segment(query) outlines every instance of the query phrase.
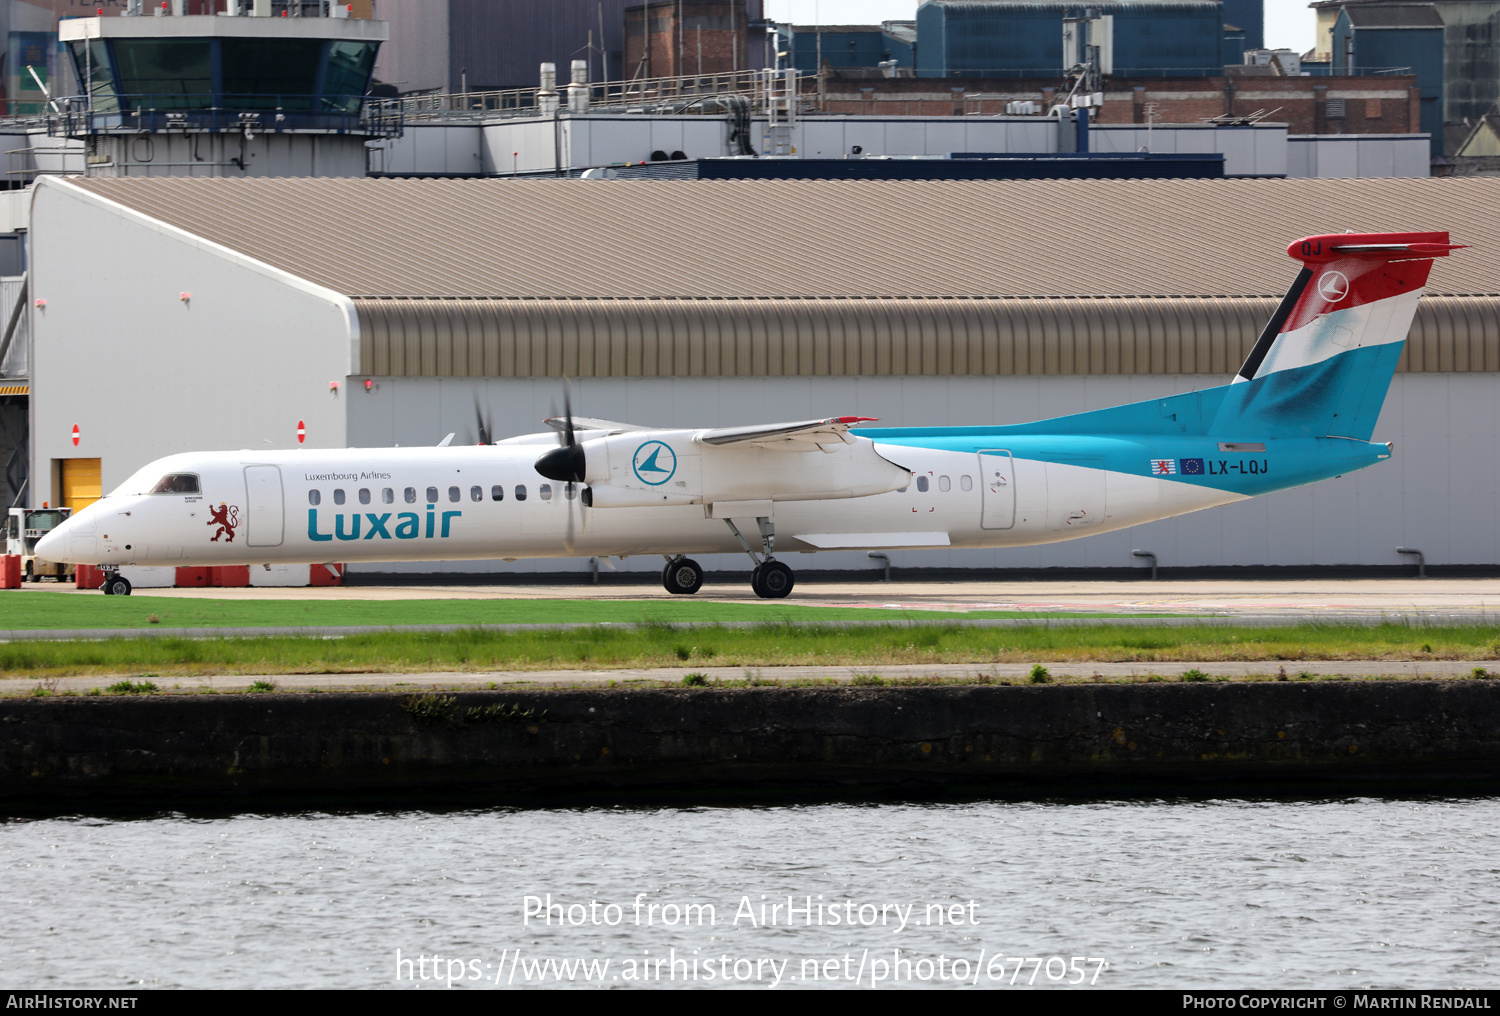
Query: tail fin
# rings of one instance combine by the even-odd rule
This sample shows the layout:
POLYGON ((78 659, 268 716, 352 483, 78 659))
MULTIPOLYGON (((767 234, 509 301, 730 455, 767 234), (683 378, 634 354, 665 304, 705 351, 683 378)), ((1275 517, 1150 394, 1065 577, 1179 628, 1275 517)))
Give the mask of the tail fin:
POLYGON ((1308 237, 1291 243, 1287 254, 1304 265, 1229 389, 1212 428, 1213 432, 1241 438, 1335 436, 1369 440, 1434 259, 1457 249, 1445 231, 1415 233, 1339 234, 1308 237))

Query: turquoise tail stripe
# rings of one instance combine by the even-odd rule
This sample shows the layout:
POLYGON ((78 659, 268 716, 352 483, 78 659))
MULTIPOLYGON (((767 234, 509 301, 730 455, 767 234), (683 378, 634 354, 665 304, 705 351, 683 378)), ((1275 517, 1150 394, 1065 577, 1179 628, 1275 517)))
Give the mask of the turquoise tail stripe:
POLYGON ((1151 464, 1171 460, 1173 472, 1160 478, 1254 495, 1341 475, 1390 457, 1389 447, 1369 442, 1401 350, 1401 342, 1351 350, 1317 364, 1281 371, 1249 381, 1166 398, 1018 425, 926 428, 861 428, 857 433, 882 444, 970 452, 1003 448, 1018 458, 1073 464, 1139 475, 1158 475, 1151 464), (1265 445, 1265 452, 1223 452, 1220 443, 1265 445))

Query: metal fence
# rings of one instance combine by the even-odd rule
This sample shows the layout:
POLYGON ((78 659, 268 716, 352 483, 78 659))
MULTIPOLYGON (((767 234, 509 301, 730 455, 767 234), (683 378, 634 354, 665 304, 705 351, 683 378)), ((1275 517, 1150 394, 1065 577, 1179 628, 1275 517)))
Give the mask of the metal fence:
POLYGON ((75 138, 114 133, 129 134, 173 131, 277 133, 326 133, 363 135, 373 137, 396 137, 402 133, 403 115, 400 101, 352 97, 336 99, 303 95, 166 94, 162 95, 123 95, 109 102, 113 109, 101 109, 99 103, 81 95, 55 100, 55 110, 39 118, 50 136, 75 138))
POLYGON ((750 101, 753 112, 763 113, 773 101, 792 92, 800 103, 816 103, 820 82, 817 74, 794 75, 795 88, 788 89, 784 72, 743 71, 673 77, 639 78, 630 81, 590 82, 575 87, 561 81, 550 98, 538 87, 501 90, 414 95, 395 100, 407 120, 434 119, 483 119, 532 116, 551 108, 550 101, 565 111, 569 108, 570 87, 586 89, 589 110, 610 113, 682 111, 683 102, 704 96, 739 95, 750 101))

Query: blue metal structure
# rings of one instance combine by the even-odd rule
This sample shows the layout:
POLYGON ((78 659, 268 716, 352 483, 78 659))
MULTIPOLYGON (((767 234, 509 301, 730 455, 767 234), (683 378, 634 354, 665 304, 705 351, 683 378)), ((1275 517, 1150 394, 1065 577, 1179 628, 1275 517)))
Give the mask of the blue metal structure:
POLYGON ((1089 9, 1114 18, 1113 75, 1125 77, 1210 76, 1223 74, 1223 7, 1217 0, 1169 2, 1109 2, 1094 4, 1041 0, 981 3, 970 0, 930 0, 917 10, 917 77, 1054 77, 1062 73, 1062 19, 1082 16, 1089 9))
POLYGON ((823 65, 832 68, 874 68, 884 61, 895 60, 898 67, 911 67, 913 63, 913 45, 878 26, 792 26, 786 26, 788 63, 802 73, 811 74, 817 72, 820 49, 823 65))
POLYGON ((1430 135, 1433 155, 1443 155, 1444 95, 1444 25, 1441 17, 1433 7, 1412 5, 1372 6, 1350 4, 1341 9, 1332 33, 1332 74, 1337 75, 1373 74, 1397 72, 1416 74, 1420 94, 1420 129, 1430 135))

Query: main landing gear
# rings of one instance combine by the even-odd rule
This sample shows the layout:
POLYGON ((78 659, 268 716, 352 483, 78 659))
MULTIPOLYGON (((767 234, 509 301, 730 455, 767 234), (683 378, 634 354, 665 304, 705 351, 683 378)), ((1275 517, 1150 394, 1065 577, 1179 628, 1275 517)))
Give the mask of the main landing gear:
POLYGON ((757 596, 763 598, 784 598, 791 592, 794 585, 793 571, 786 565, 773 559, 775 534, 774 525, 768 517, 757 517, 757 523, 762 541, 762 552, 758 555, 751 547, 732 519, 724 519, 727 525, 755 564, 751 577, 751 587, 757 596))
POLYGON ((132 586, 128 579, 124 578, 116 571, 108 571, 100 588, 105 595, 114 595, 127 596, 131 594, 132 586))

